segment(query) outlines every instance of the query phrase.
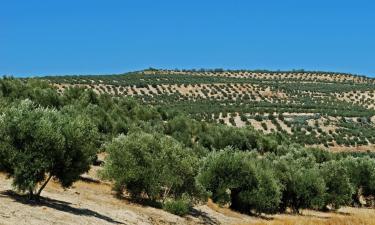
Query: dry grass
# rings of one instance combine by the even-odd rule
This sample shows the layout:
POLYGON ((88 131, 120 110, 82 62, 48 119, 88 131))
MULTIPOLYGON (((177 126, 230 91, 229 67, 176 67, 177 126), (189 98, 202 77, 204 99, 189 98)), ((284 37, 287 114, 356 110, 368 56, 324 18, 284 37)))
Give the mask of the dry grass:
MULTIPOLYGON (((355 225, 359 224, 364 225, 375 225, 375 209, 365 208, 356 208, 346 207, 342 208, 336 212, 322 212, 310 210, 302 210, 301 215, 291 214, 265 215, 261 217, 251 217, 252 219, 246 222, 235 222, 231 224, 240 225, 355 225)), ((219 213, 228 217, 246 220, 245 215, 235 212, 225 207, 221 207, 211 201, 208 201, 207 206, 214 211, 219 213)))
POLYGON ((248 224, 263 225, 359 225, 357 224, 366 225, 375 225, 375 209, 344 208, 336 212, 326 213, 306 210, 300 215, 277 215, 269 220, 265 220, 259 221, 255 223, 250 223, 248 224))
POLYGON ((101 182, 81 181, 76 182, 72 188, 64 190, 55 182, 50 182, 43 194, 43 200, 42 204, 30 204, 26 202, 20 197, 10 191, 11 187, 11 180, 7 179, 5 175, 0 173, 0 224, 23 224, 27 225, 52 224, 155 224, 236 224, 243 225, 247 224, 264 225, 268 224, 273 225, 279 225, 283 224, 292 225, 321 225, 325 224, 332 225, 347 225, 358 224, 375 225, 375 209, 360 208, 344 208, 335 213, 331 212, 327 213, 308 210, 304 210, 301 215, 284 214, 274 215, 268 215, 261 217, 255 217, 235 212, 225 207, 221 207, 210 201, 205 205, 195 207, 193 214, 185 217, 178 217, 165 212, 159 209, 141 205, 122 199, 115 198, 110 185, 101 182))

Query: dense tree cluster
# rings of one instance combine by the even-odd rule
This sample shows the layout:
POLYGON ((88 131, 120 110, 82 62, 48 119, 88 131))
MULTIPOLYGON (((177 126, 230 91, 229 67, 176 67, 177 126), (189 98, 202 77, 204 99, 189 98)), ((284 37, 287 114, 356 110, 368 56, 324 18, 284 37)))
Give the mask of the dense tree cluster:
MULTIPOLYGON (((219 204, 228 205, 233 209, 245 213, 275 213, 289 210, 296 212, 305 208, 320 210, 333 210, 346 205, 362 205, 365 198, 367 204, 375 195, 375 156, 369 153, 355 154, 334 154, 318 149, 306 148, 294 143, 290 137, 284 133, 263 134, 249 127, 239 128, 194 119, 174 108, 145 106, 133 99, 105 94, 99 95, 92 91, 81 88, 67 88, 62 94, 43 81, 30 79, 24 80, 6 78, 0 80, 0 169, 12 177, 14 185, 19 191, 28 193, 31 197, 38 196, 50 179, 55 179, 64 187, 68 187, 89 169, 99 151, 106 151, 107 156, 101 174, 103 178, 111 181, 117 193, 133 199, 150 201, 170 212, 180 215, 186 214, 192 205, 206 201, 208 197, 219 204)), ((263 116, 255 113, 256 120, 269 119, 275 126, 286 119, 285 114, 263 116)), ((237 113, 223 113, 232 119, 237 113)), ((319 124, 315 124, 316 130, 319 124)))

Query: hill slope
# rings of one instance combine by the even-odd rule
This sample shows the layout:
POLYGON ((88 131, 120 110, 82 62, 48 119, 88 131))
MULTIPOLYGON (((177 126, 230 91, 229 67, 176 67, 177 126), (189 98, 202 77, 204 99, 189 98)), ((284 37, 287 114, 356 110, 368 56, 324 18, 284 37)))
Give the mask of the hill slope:
POLYGON ((3 174, 0 174, 0 187, 2 191, 0 193, 0 224, 38 225, 43 224, 115 224, 179 224, 252 224, 256 225, 271 224, 333 224, 373 224, 372 219, 375 215, 374 209, 354 208, 347 207, 341 209, 336 213, 332 212, 326 213, 308 210, 304 210, 301 215, 294 215, 282 214, 273 216, 257 217, 252 217, 248 215, 238 213, 226 208, 222 208, 209 201, 208 204, 195 207, 192 213, 184 217, 179 217, 168 213, 160 209, 135 204, 125 200, 114 197, 113 193, 110 186, 104 183, 91 181, 89 180, 76 182, 73 187, 65 190, 60 187, 57 183, 53 182, 49 183, 43 195, 45 196, 40 203, 36 204, 32 202, 28 202, 26 198, 17 194, 11 190, 11 181, 7 179, 3 174))
POLYGON ((353 149, 358 150, 371 150, 375 141, 375 79, 355 75, 336 73, 296 71, 282 72, 258 71, 241 71, 203 70, 197 71, 157 70, 154 69, 119 75, 95 76, 72 76, 48 77, 42 78, 50 81, 61 92, 65 89, 72 86, 90 88, 99 93, 132 96, 147 104, 158 106, 165 108, 184 111, 198 119, 218 122, 240 127, 250 125, 266 133, 277 132, 287 134, 293 141, 308 145, 318 145, 337 150, 353 149))

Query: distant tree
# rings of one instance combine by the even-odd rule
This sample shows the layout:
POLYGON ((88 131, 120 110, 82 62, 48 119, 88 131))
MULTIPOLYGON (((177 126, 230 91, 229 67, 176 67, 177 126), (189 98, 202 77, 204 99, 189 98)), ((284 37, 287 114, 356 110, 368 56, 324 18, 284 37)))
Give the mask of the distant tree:
POLYGON ((263 118, 262 116, 258 114, 258 115, 255 116, 255 120, 256 120, 260 122, 264 119, 263 118))

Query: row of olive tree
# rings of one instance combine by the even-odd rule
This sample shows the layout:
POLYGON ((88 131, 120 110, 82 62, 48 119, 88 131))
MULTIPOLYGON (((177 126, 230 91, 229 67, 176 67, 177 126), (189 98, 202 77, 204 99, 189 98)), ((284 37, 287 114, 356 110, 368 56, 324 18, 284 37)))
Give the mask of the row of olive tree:
POLYGON ((323 158, 321 150, 315 149, 310 150, 294 146, 290 146, 287 154, 282 155, 270 154, 260 155, 253 152, 241 152, 228 148, 221 151, 210 153, 204 161, 197 179, 199 184, 203 186, 209 193, 213 200, 219 203, 229 203, 232 208, 244 212, 268 213, 281 212, 290 209, 294 212, 298 212, 302 208, 307 208, 319 210, 337 209, 345 205, 360 204, 359 197, 375 196, 375 160, 368 157, 362 157, 356 158, 352 157, 338 158, 334 155, 325 153, 323 158))
POLYGON ((368 157, 339 156, 317 149, 306 149, 297 145, 280 145, 275 152, 262 154, 256 151, 240 151, 231 147, 226 147, 222 150, 209 152, 205 157, 199 159, 200 153, 191 148, 185 147, 173 138, 159 134, 148 134, 140 131, 126 136, 120 136, 107 145, 109 155, 102 176, 115 182, 115 187, 119 194, 130 193, 130 197, 138 199, 149 199, 154 202, 165 204, 169 199, 177 202, 187 196, 189 200, 186 204, 203 201, 208 197, 220 204, 229 204, 231 208, 246 213, 271 213, 284 212, 289 209, 296 212, 304 208, 320 210, 337 209, 344 205, 359 204, 360 196, 368 197, 375 195, 375 160, 368 157))

